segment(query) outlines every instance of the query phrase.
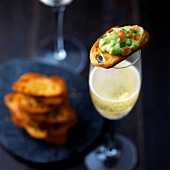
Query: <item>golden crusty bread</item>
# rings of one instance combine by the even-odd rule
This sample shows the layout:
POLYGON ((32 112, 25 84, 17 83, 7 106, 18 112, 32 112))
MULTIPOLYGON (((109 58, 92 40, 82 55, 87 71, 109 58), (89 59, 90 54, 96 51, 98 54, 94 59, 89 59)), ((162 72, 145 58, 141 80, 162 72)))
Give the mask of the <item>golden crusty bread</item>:
POLYGON ((66 142, 67 138, 67 134, 71 126, 61 126, 55 127, 51 126, 48 128, 43 128, 37 127, 30 125, 27 123, 23 122, 23 119, 18 118, 15 114, 12 114, 12 120, 14 124, 15 125, 21 128, 24 128, 28 134, 32 137, 37 139, 41 139, 54 144, 64 144, 66 142))
POLYGON ((21 116, 23 115, 18 115, 18 112, 11 112, 12 114, 12 121, 17 127, 25 129, 28 134, 32 137, 36 139, 41 139, 54 144, 64 144, 67 140, 67 134, 69 130, 73 125, 74 124, 61 124, 57 126, 56 126, 52 124, 48 126, 45 128, 40 127, 36 126, 30 125, 30 122, 25 122, 25 121, 21 116))
POLYGON ((33 137, 37 139, 43 139, 47 136, 48 132, 46 129, 43 129, 43 130, 39 128, 31 126, 27 124, 26 123, 24 127, 28 134, 33 137))
POLYGON ((67 93, 62 93, 64 94, 52 97, 35 97, 34 95, 34 97, 37 101, 46 105, 48 105, 53 106, 54 104, 54 106, 59 105, 63 103, 64 103, 64 102, 66 99, 68 95, 67 93))
POLYGON ((19 92, 30 95, 34 96, 45 97, 52 97, 60 95, 66 92, 64 91, 67 90, 65 81, 62 77, 58 76, 53 77, 51 78, 41 74, 37 73, 26 73, 20 77, 17 81, 13 83, 12 88, 15 92, 19 92))
MULTIPOLYGON (((112 67, 124 60, 128 57, 132 55, 134 53, 141 49, 148 43, 149 39, 149 34, 147 30, 144 30, 144 36, 138 47, 134 50, 129 53, 129 54, 125 56, 119 55, 112 55, 107 52, 103 52, 99 47, 99 42, 101 38, 98 38, 96 42, 93 45, 90 51, 90 60, 93 65, 97 67, 108 68, 112 67), (97 59, 99 56, 102 57, 102 63, 99 63, 97 59)), ((107 31, 106 32, 104 35, 104 37, 105 37, 107 33, 111 32, 112 29, 117 28, 120 26, 116 26, 114 27, 113 27, 107 31)))
POLYGON ((23 120, 18 119, 13 113, 12 115, 12 121, 14 125, 20 128, 24 128, 28 134, 32 137, 36 139, 40 139, 48 142, 53 144, 62 145, 66 143, 67 139, 67 130, 65 133, 57 135, 54 135, 48 134, 48 131, 44 129, 45 130, 43 130, 39 128, 28 125, 24 125, 23 127, 23 120))
POLYGON ((36 139, 43 140, 55 144, 63 145, 67 140, 68 134, 67 134, 71 127, 75 126, 77 122, 77 117, 76 112, 67 98, 68 94, 67 86, 65 80, 61 77, 57 75, 51 76, 47 76, 42 74, 36 73, 30 72, 32 73, 26 73, 19 77, 17 81, 12 84, 13 92, 9 93, 4 96, 4 101, 9 110, 11 114, 11 120, 15 126, 23 129, 32 137, 36 139))
POLYGON ((20 121, 19 125, 22 126, 22 114, 21 116, 17 101, 14 97, 14 94, 12 93, 7 94, 4 98, 4 101, 6 105, 9 109, 12 114, 12 120, 13 118, 15 123, 17 120, 21 120, 20 121))
POLYGON ((23 112, 22 111, 23 116, 27 117, 27 120, 33 121, 46 125, 50 124, 54 124, 59 123, 57 124, 65 123, 69 123, 69 122, 73 124, 75 124, 77 120, 76 114, 74 109, 73 109, 68 101, 67 101, 62 105, 61 105, 54 110, 51 111, 46 114, 36 115, 30 114, 23 112))
POLYGON ((47 112, 45 113, 47 114, 35 114, 28 112, 27 112, 21 108, 19 106, 17 97, 15 93, 10 93, 5 96, 5 103, 13 114, 14 114, 20 119, 21 119, 29 124, 36 126, 40 125, 41 127, 41 124, 45 126, 49 126, 51 124, 62 124, 64 123, 69 125, 70 126, 74 126, 77 121, 77 119, 75 111, 68 101, 64 101, 66 102, 64 104, 59 106, 54 110, 47 112))
POLYGON ((25 124, 25 127, 24 127, 27 132, 32 136, 39 139, 41 138, 42 139, 48 138, 46 137, 50 136, 52 137, 53 136, 57 137, 65 135, 67 135, 67 133, 69 129, 69 127, 65 127, 63 126, 55 128, 52 127, 46 128, 35 127, 27 124, 25 124))
POLYGON ((49 112, 45 114, 28 114, 30 113, 24 111, 19 107, 17 98, 15 94, 16 93, 10 93, 6 95, 4 99, 5 103, 8 107, 11 113, 11 119, 14 125, 18 126, 17 127, 25 129, 28 134, 32 137, 37 139, 41 139, 54 144, 64 144, 67 140, 67 134, 70 128, 74 126, 75 125, 77 121, 77 117, 75 111, 67 100, 62 105, 58 106, 54 113, 54 111, 49 112))
POLYGON ((34 134, 36 138, 44 138, 48 135, 53 136, 57 136, 62 135, 67 133, 69 129, 74 125, 70 123, 58 124, 49 124, 48 126, 44 127, 38 126, 26 121, 26 120, 20 117, 23 115, 18 116, 18 113, 14 112, 12 112, 12 121, 14 121, 13 123, 17 126, 25 129, 29 131, 29 133, 34 134), (41 133, 38 133, 39 132, 41 133))
POLYGON ((12 121, 14 125, 20 128, 25 128, 23 127, 23 123, 22 119, 17 118, 17 116, 12 112, 14 111, 10 110, 11 114, 11 121, 12 121))
POLYGON ((50 111, 54 109, 53 107, 49 105, 45 105, 44 103, 38 101, 37 98, 33 97, 29 95, 25 95, 22 93, 11 93, 10 95, 9 93, 7 97, 11 98, 12 101, 12 97, 14 101, 15 99, 17 103, 20 108, 29 113, 36 114, 43 114, 43 113, 45 114, 50 111))
POLYGON ((26 95, 22 93, 8 93, 6 96, 6 102, 8 102, 8 103, 13 100, 16 100, 17 103, 21 109, 31 114, 46 114, 48 112, 53 110, 58 106, 65 102, 66 98, 64 96, 56 97, 50 97, 48 103, 47 100, 49 98, 45 97, 35 97, 28 95, 26 95))

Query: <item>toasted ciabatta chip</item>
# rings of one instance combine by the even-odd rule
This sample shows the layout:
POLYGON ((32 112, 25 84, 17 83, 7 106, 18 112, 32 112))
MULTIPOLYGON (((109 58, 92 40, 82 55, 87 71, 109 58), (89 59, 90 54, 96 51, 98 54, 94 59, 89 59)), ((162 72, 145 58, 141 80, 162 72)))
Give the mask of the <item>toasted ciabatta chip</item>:
POLYGON ((34 121, 34 123, 26 120, 23 118, 21 113, 20 112, 16 112, 16 110, 11 110, 14 111, 10 113, 12 113, 12 122, 18 127, 23 128, 32 136, 36 138, 43 139, 46 137, 48 136, 46 135, 55 136, 66 135, 68 131, 73 125, 69 123, 59 124, 49 124, 48 126, 44 127, 40 125, 40 127, 37 123, 37 126, 34 121))
POLYGON ((47 114, 29 114, 26 112, 20 109, 18 109, 19 114, 22 116, 23 120, 24 120, 29 124, 33 126, 39 127, 43 127, 47 128, 52 125, 61 125, 61 123, 64 127, 65 125, 70 127, 75 125, 77 121, 77 117, 75 112, 74 109, 64 104, 60 107, 60 108, 53 111, 51 111, 47 114))
POLYGON ((32 137, 37 139, 41 139, 54 144, 64 144, 67 140, 67 134, 70 128, 71 127, 65 126, 60 126, 56 128, 55 127, 43 128, 35 127, 30 125, 26 123, 23 123, 23 120, 21 120, 14 114, 12 114, 12 120, 14 124, 15 125, 21 128, 25 129, 26 132, 32 137))
POLYGON ((36 139, 40 139, 54 144, 64 144, 67 140, 67 134, 71 127, 75 125, 77 121, 77 116, 75 111, 71 104, 67 98, 68 96, 68 92, 65 80, 61 77, 57 75, 53 76, 47 76, 37 73, 26 73, 19 77, 19 79, 15 82, 14 82, 12 87, 14 91, 5 95, 4 97, 4 101, 9 110, 11 114, 11 120, 15 126, 23 129, 32 137, 36 139))
POLYGON ((28 134, 33 137, 37 139, 42 139, 48 142, 56 144, 63 144, 66 142, 67 138, 67 134, 70 128, 74 126, 76 124, 77 120, 76 114, 74 109, 72 107, 68 101, 65 101, 55 112, 51 111, 45 114, 31 114, 22 110, 19 106, 17 98, 15 96, 16 93, 8 93, 5 97, 4 99, 5 103, 8 107, 11 113, 11 119, 14 125, 20 128, 21 128, 25 129, 28 134))
POLYGON ((24 128, 23 124, 23 120, 18 118, 17 116, 16 118, 16 116, 12 111, 11 109, 11 120, 15 126, 16 126, 20 128, 24 128))
POLYGON ((48 97, 52 97, 56 96, 61 95, 67 90, 66 86, 65 81, 62 77, 58 76, 55 76, 55 78, 52 77, 52 78, 46 76, 42 74, 36 73, 25 73, 15 82, 13 83, 12 87, 15 92, 19 92, 30 95, 35 96, 48 97))
MULTIPOLYGON (((16 98, 14 98, 14 93, 9 93, 4 97, 4 101, 6 105, 9 109, 12 114, 12 117, 15 113, 15 117, 17 117, 17 120, 20 120, 22 124, 22 118, 23 118, 21 114, 20 113, 20 112, 16 98)), ((14 117, 15 120, 14 121, 16 120, 14 117)))
POLYGON ((22 114, 27 120, 34 121, 38 123, 47 124, 54 124, 59 123, 57 124, 66 123, 73 124, 73 125, 77 122, 77 118, 75 110, 73 108, 67 100, 64 104, 58 107, 54 110, 50 111, 46 114, 27 114, 29 113, 22 111, 24 110, 21 110, 22 114))
POLYGON ((37 139, 44 139, 44 141, 47 137, 47 141, 46 139, 47 142, 49 137, 50 137, 50 139, 55 141, 55 144, 59 143, 60 145, 60 141, 63 141, 63 136, 66 139, 68 131, 73 125, 71 124, 59 124, 61 125, 49 124, 47 128, 40 127, 34 124, 32 124, 32 122, 25 120, 23 116, 20 111, 16 109, 18 108, 13 106, 11 110, 12 121, 14 125, 20 128, 22 128, 26 130, 29 135, 37 139))
POLYGON ((34 97, 37 101, 46 105, 54 106, 59 105, 61 105, 66 99, 68 95, 68 93, 62 93, 64 94, 52 97, 34 97))
POLYGON ((131 55, 141 49, 148 43, 149 39, 149 34, 146 30, 141 27, 137 25, 132 25, 134 26, 127 26, 121 27, 117 26, 113 27, 104 34, 103 37, 97 39, 97 40, 93 45, 90 51, 90 60, 92 64, 98 67, 107 68, 113 67, 114 66, 124 60, 131 55))
POLYGON ((19 94, 14 93, 10 93, 5 96, 5 103, 8 107, 10 111, 18 117, 18 118, 31 125, 39 127, 46 127, 51 125, 49 124, 66 124, 69 126, 73 126, 76 124, 77 120, 76 112, 69 102, 70 101, 65 101, 62 106, 57 106, 55 109, 45 113, 41 114, 27 112, 20 107, 19 107, 20 105, 16 96, 19 94))
POLYGON ((54 109, 55 108, 49 105, 45 105, 44 103, 38 101, 36 98, 29 95, 25 95, 22 93, 14 93, 10 95, 12 96, 10 97, 13 97, 16 101, 19 107, 25 111, 29 113, 36 114, 45 114, 50 111, 54 109))
POLYGON ((45 139, 43 138, 47 137, 47 135, 48 133, 46 129, 42 130, 42 129, 31 126, 27 124, 26 123, 25 127, 24 127, 28 134, 33 137, 37 139, 45 139))
POLYGON ((16 100, 17 103, 20 108, 24 111, 34 115, 41 114, 48 114, 49 111, 56 110, 61 104, 65 102, 65 97, 49 97, 49 100, 51 100, 47 102, 48 99, 45 97, 35 97, 28 95, 26 95, 22 93, 10 93, 6 95, 10 97, 7 98, 9 98, 8 103, 10 100, 10 98, 16 100), (54 104, 55 103, 57 104, 54 104))
POLYGON ((23 126, 23 120, 18 119, 15 114, 12 114, 12 121, 14 124, 16 126, 20 128, 24 128, 29 135, 34 138, 37 139, 45 140, 46 141, 53 144, 57 144, 62 145, 66 143, 67 139, 67 133, 68 129, 66 129, 66 131, 61 134, 61 133, 54 135, 49 134, 47 130, 46 129, 42 130, 43 129, 38 128, 28 125, 28 124, 23 126))

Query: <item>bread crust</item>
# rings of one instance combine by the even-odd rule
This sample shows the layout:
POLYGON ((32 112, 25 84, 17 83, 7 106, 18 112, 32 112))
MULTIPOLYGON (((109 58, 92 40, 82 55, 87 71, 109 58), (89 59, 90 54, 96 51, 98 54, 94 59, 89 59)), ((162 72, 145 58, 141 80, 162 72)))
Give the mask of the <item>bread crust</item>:
POLYGON ((56 144, 63 144, 67 141, 67 137, 69 129, 75 125, 77 121, 77 117, 74 109, 73 109, 68 101, 65 102, 58 111, 54 112, 52 117, 50 116, 51 112, 47 114, 40 114, 36 115, 36 116, 23 111, 19 106, 17 101, 15 97, 12 93, 5 95, 5 102, 9 109, 11 113, 11 119, 14 125, 20 128, 22 128, 32 137, 38 139, 44 140, 51 143, 56 144))
POLYGON ((31 114, 31 113, 34 114, 45 114, 50 111, 54 109, 53 107, 49 105, 45 105, 44 103, 40 102, 35 98, 31 96, 22 94, 23 93, 15 93, 14 92, 13 97, 17 102, 19 107, 23 110, 31 114))
POLYGON ((19 104, 15 94, 11 93, 10 93, 5 96, 5 103, 13 114, 20 119, 21 119, 25 122, 31 125, 39 127, 46 127, 52 125, 59 125, 63 124, 70 126, 74 126, 77 121, 76 113, 74 109, 68 101, 65 101, 64 105, 58 106, 53 110, 48 112, 45 113, 47 114, 41 113, 43 114, 36 114, 28 112, 22 109, 19 104))
POLYGON ((61 95, 67 92, 67 89, 65 81, 62 77, 58 76, 47 77, 47 76, 37 73, 27 73, 23 75, 17 80, 17 81, 13 83, 12 88, 15 92, 18 92, 34 96, 43 97, 53 97, 61 95))
POLYGON ((12 87, 14 91, 5 95, 4 97, 4 101, 9 110, 11 114, 11 120, 14 125, 24 130, 32 137, 36 139, 43 140, 50 143, 62 145, 66 143, 68 136, 68 132, 77 122, 77 115, 75 110, 72 106, 68 99, 68 91, 65 79, 57 75, 52 76, 48 76, 37 73, 26 73, 19 77, 17 81, 13 83, 12 87))
MULTIPOLYGON (((137 48, 127 55, 126 56, 118 55, 112 55, 106 52, 101 51, 99 47, 99 42, 101 38, 98 38, 96 42, 93 45, 90 51, 90 60, 93 65, 97 67, 108 68, 112 67, 124 60, 128 57, 132 55, 134 53, 143 48, 148 42, 150 37, 148 31, 146 30, 144 30, 144 36, 142 40, 137 48), (101 62, 103 63, 99 63, 97 60, 97 59, 100 55, 101 56, 103 61, 101 62)), ((118 26, 114 26, 116 27, 113 27, 107 31, 106 32, 104 35, 105 36, 107 32, 111 32, 109 31, 114 28, 118 28, 118 26)))

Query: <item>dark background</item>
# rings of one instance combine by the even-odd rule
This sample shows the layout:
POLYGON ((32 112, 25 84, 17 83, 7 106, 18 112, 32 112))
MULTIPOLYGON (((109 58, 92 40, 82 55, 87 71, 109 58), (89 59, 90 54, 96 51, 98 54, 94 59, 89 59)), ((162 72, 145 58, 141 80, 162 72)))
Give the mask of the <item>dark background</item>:
MULTIPOLYGON (((117 25, 137 24, 142 26, 147 29, 150 35, 150 40, 147 46, 142 50, 143 72, 143 79, 141 93, 138 101, 131 114, 117 123, 116 130, 130 137, 137 146, 139 153, 139 161, 136 170, 170 170, 170 149, 169 145, 170 141, 170 107, 169 109, 170 97, 169 85, 170 79, 170 52, 169 54, 170 46, 170 23, 170 3, 166 0, 159 1, 147 0, 74 0, 72 4, 65 10, 64 33, 75 37, 82 41, 88 52, 95 40, 104 32, 111 27, 117 25)), ((0 0, 0 62, 13 58, 34 58, 38 42, 44 37, 53 34, 53 20, 50 8, 42 4, 37 0, 17 0, 13 1, 9 0, 0 0)), ((4 149, 0 147, 0 170, 16 170, 23 169, 27 170, 31 169, 26 165, 13 157, 4 149)), ((88 62, 86 69, 82 72, 82 76, 86 79, 88 79, 88 62)), ((82 162, 77 162, 78 166, 71 169, 84 170, 83 166, 79 165, 82 162)))

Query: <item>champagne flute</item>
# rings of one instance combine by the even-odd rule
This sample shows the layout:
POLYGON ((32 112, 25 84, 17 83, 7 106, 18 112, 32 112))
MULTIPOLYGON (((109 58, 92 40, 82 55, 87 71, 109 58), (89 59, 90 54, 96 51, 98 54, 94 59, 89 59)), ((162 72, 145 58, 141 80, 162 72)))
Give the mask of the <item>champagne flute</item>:
POLYGON ((36 56, 36 59, 42 62, 52 65, 57 65, 62 67, 77 74, 80 74, 84 69, 87 63, 88 56, 87 53, 85 46, 77 39, 73 37, 69 36, 64 36, 63 31, 64 12, 66 8, 66 6, 70 4, 73 0, 38 0, 41 2, 46 5, 51 7, 53 15, 54 15, 54 35, 45 38, 41 41, 40 41, 36 56))
POLYGON ((135 104, 138 98, 140 91, 142 79, 142 70, 141 55, 141 51, 139 50, 125 60, 113 67, 108 69, 94 67, 91 63, 89 74, 89 82, 91 98, 94 105, 99 114, 103 116, 109 124, 109 131, 106 140, 106 144, 100 145, 94 150, 89 153, 85 158, 85 163, 86 167, 90 170, 129 170, 133 169, 136 165, 138 160, 136 147, 131 140, 121 134, 115 133, 114 128, 116 121, 123 118, 131 111, 135 104))

